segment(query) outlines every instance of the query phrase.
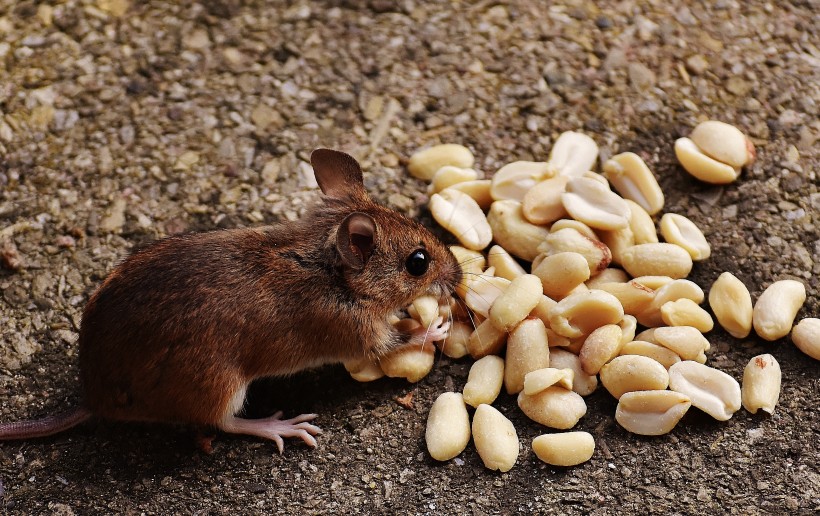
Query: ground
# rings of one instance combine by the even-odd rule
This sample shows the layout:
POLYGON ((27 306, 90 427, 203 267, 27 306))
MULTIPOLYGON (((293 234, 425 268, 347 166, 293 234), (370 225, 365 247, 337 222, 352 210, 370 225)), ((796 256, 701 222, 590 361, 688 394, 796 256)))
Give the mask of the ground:
MULTIPOLYGON (((665 211, 686 214, 703 229, 712 246, 712 258, 696 265, 691 278, 706 289, 723 270, 735 273, 756 296, 773 280, 795 277, 806 284, 809 298, 798 317, 819 316, 820 192, 817 179, 820 87, 820 43, 816 1, 520 1, 440 2, 361 0, 267 2, 232 0, 192 3, 93 0, 50 2, 0 0, 0 229, 4 267, 0 272, 0 421, 45 415, 78 402, 76 330, 84 302, 114 265, 135 246, 181 231, 248 226, 296 218, 318 197, 306 159, 312 149, 323 145, 350 151, 363 162, 367 188, 376 200, 434 226, 426 210, 426 186, 406 174, 406 159, 419 147, 442 142, 463 143, 477 155, 476 168, 487 177, 508 161, 545 158, 560 132, 579 129, 595 138, 604 157, 628 150, 642 155, 667 193, 665 211), (704 119, 720 119, 740 127, 754 141, 759 159, 730 186, 710 187, 689 176, 676 164, 671 144, 704 119)), ((470 361, 438 358, 433 373, 414 386, 398 379, 356 384, 339 365, 256 386, 248 403, 255 414, 317 412, 324 431, 315 450, 291 441, 280 456, 271 442, 218 435, 211 456, 197 450, 189 428, 92 422, 53 438, 0 444, 3 510, 14 514, 175 513, 376 513, 811 514, 820 509, 820 364, 797 351, 787 339, 769 344, 755 337, 737 340, 717 329, 710 334, 709 363, 739 379, 750 356, 771 352, 784 370, 782 395, 773 416, 738 411, 729 422, 717 422, 694 408, 671 434, 651 439, 628 434, 613 421, 615 401, 602 389, 588 398, 589 412, 577 426, 595 435, 596 451, 589 463, 566 469, 548 467, 532 454, 531 439, 546 430, 523 417, 511 396, 502 395, 495 405, 515 423, 522 448, 517 465, 506 475, 486 471, 472 446, 455 460, 438 464, 426 454, 423 437, 427 412, 438 393, 463 387, 470 361), (413 409, 402 408, 394 399, 413 392, 413 409)))

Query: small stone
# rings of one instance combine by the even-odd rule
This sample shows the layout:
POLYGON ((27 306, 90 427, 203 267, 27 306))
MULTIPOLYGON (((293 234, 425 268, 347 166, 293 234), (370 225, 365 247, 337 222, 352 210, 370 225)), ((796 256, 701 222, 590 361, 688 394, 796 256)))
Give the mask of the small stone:
POLYGON ((188 170, 194 165, 199 162, 199 154, 194 151, 186 151, 178 157, 173 167, 175 171, 176 170, 188 170))
POLYGON ((234 65, 238 65, 242 63, 244 59, 243 54, 237 49, 233 47, 229 47, 224 49, 222 53, 224 58, 229 64, 234 65))
POLYGON ((702 54, 696 54, 691 56, 686 59, 685 64, 687 71, 695 75, 701 75, 709 69, 709 62, 702 54))
POLYGON ((121 197, 114 200, 107 215, 101 221, 99 227, 100 231, 109 233, 118 232, 121 230, 125 222, 125 216, 126 200, 121 197))
POLYGON ((270 126, 281 127, 284 121, 279 113, 265 104, 258 104, 253 110, 251 114, 251 120, 258 129, 262 131, 270 126))
POLYGON ((752 89, 752 84, 748 81, 738 76, 734 76, 729 78, 726 84, 726 89, 735 95, 740 96, 744 96, 748 94, 752 89))
POLYGON ((106 12, 115 17, 119 17, 123 16, 128 9, 129 5, 129 0, 99 0, 98 6, 102 11, 106 12))
POLYGON ((365 107, 363 115, 366 120, 372 121, 377 119, 381 113, 383 109, 384 105, 384 97, 380 96, 376 96, 369 99, 365 107))
POLYGON ((20 254, 13 240, 8 238, 1 241, 0 246, 0 266, 6 269, 16 271, 22 269, 23 263, 20 254))
POLYGON ((278 178, 281 169, 281 165, 278 159, 272 159, 264 164, 261 174, 262 179, 266 185, 271 186, 275 184, 278 178))
POLYGON ((202 29, 197 29, 183 37, 183 45, 188 48, 195 50, 201 50, 210 47, 210 39, 206 30, 202 29))
POLYGON ((655 73, 651 70, 641 63, 630 63, 628 67, 629 78, 633 88, 639 91, 644 91, 648 90, 654 86, 656 79, 655 73))

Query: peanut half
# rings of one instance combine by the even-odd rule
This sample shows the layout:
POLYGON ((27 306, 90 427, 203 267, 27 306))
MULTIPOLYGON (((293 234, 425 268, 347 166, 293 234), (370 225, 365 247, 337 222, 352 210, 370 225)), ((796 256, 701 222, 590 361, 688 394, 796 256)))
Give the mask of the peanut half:
POLYGON ((781 280, 773 283, 762 293, 755 304, 753 311, 753 325, 757 334, 766 340, 773 341, 785 336, 790 332, 795 318, 806 299, 806 291, 803 283, 793 280, 781 280))
POLYGON ((660 345, 649 342, 639 340, 635 340, 625 344, 621 349, 620 356, 631 355, 638 355, 650 358, 658 362, 667 369, 676 363, 681 361, 680 357, 672 351, 660 345))
POLYGON ((719 323, 729 334, 736 338, 745 338, 751 331, 753 316, 753 307, 750 293, 744 284, 730 272, 723 272, 713 284, 709 292, 709 304, 719 323))
POLYGON ((606 363, 618 354, 622 345, 622 330, 617 324, 608 324, 598 328, 591 332, 584 342, 580 350, 579 356, 584 372, 591 375, 597 374, 606 363))
POLYGON ((525 319, 541 300, 543 294, 543 290, 540 279, 536 275, 526 274, 514 279, 504 291, 492 304, 489 310, 489 320, 500 330, 509 332, 525 319))
POLYGON ((616 421, 629 432, 641 435, 652 436, 662 435, 670 432, 685 414, 692 404, 688 396, 680 393, 666 390, 654 390, 650 391, 638 391, 626 393, 620 397, 615 416, 616 421))
POLYGON ((548 162, 558 170, 559 174, 572 177, 581 175, 592 168, 598 156, 598 147, 592 138, 581 133, 569 131, 561 134, 553 145, 548 162))
POLYGON ((690 360, 686 360, 673 365, 669 369, 669 384, 672 391, 682 393, 690 398, 692 405, 700 409, 720 421, 727 421, 741 407, 741 389, 737 381, 726 373, 690 360))
POLYGON ((553 299, 559 300, 567 296, 570 292, 589 278, 590 270, 586 259, 583 255, 573 252, 561 252, 545 257, 533 270, 533 274, 540 278, 543 288, 543 293, 553 299))
POLYGON ((570 178, 566 176, 557 176, 545 180, 537 184, 524 195, 522 202, 523 214, 527 220, 534 224, 542 225, 551 223, 567 215, 567 213, 561 200, 561 196, 565 191, 566 186, 570 178))
POLYGON ((798 324, 794 326, 791 337, 794 344, 805 354, 817 360, 820 360, 820 319, 816 318, 806 318, 801 320, 798 324))
POLYGON ((431 193, 437 193, 447 188, 457 184, 477 180, 478 174, 475 170, 468 168, 462 168, 448 165, 440 168, 433 176, 431 184, 431 193))
POLYGON ((430 180, 441 167, 448 165, 463 168, 471 168, 475 160, 473 155, 470 150, 461 145, 455 144, 440 144, 417 152, 410 157, 408 164, 408 171, 415 177, 424 180, 430 180))
POLYGON ((522 392, 527 395, 532 395, 542 391, 556 384, 571 391, 575 372, 569 368, 560 369, 548 367, 528 372, 525 376, 522 392))
POLYGON ((522 320, 508 336, 505 360, 504 385, 508 394, 516 394, 523 389, 525 376, 532 371, 549 367, 549 354, 548 339, 544 323, 540 319, 535 318, 522 320))
POLYGON ((727 184, 735 181, 740 174, 740 167, 734 167, 712 158, 706 154, 690 139, 684 137, 675 141, 674 148, 675 154, 683 168, 693 176, 702 181, 713 184, 727 184))
MULTIPOLYGON (((598 383, 598 379, 596 375, 589 375, 584 372, 579 357, 571 352, 560 349, 552 348, 550 352, 550 364, 552 368, 559 369, 569 369, 573 371, 572 390, 582 396, 587 396, 596 390, 598 383)), ((525 378, 525 390, 526 388, 526 376, 525 378)), ((527 394, 533 394, 532 390, 527 394)))
POLYGON ((660 231, 666 242, 674 244, 679 246, 686 250, 694 261, 698 261, 707 259, 711 253, 710 245, 701 231, 691 220, 681 215, 670 213, 665 213, 661 219, 660 224, 660 231))
POLYGON ((651 390, 663 390, 668 387, 669 377, 667 370, 662 364, 648 357, 637 355, 623 355, 615 358, 600 369, 600 381, 610 394, 617 399, 627 392, 651 390))
POLYGON ((591 333, 596 329, 608 324, 616 324, 622 320, 624 314, 622 306, 616 297, 606 292, 599 290, 592 290, 572 294, 559 301, 549 312, 550 328, 557 333, 569 338, 577 338, 591 333))
POLYGON ((495 268, 495 275, 511 281, 517 277, 526 274, 525 269, 505 250, 501 246, 495 245, 489 249, 487 259, 490 266, 495 268))
POLYGON ((504 360, 500 356, 490 355, 482 358, 473 363, 468 374, 468 379, 463 389, 463 396, 466 403, 477 408, 480 404, 492 404, 501 390, 504 377, 504 371, 505 367, 504 360))
POLYGON ((527 394, 522 391, 518 396, 518 404, 522 411, 532 420, 549 427, 564 430, 574 427, 587 410, 586 404, 581 396, 575 392, 559 386, 552 386, 534 394, 527 394))
POLYGON ((430 212, 439 224, 454 235, 464 247, 474 250, 482 250, 489 245, 493 237, 492 230, 482 210, 473 198, 462 192, 452 189, 446 189, 441 192, 433 195, 430 200, 429 205, 430 212))
POLYGON ((473 418, 472 429, 473 439, 478 453, 484 464, 488 469, 506 472, 510 470, 516 462, 520 448, 517 433, 511 421, 495 408, 486 404, 481 404, 477 408, 473 418))
POLYGON ((435 351, 435 346, 428 344, 408 344, 395 349, 385 356, 381 358, 379 363, 382 369, 387 376, 393 378, 404 378, 412 383, 416 383, 427 375, 432 369, 434 363, 435 351))
POLYGON ((745 166, 753 161, 755 157, 754 148, 748 138, 738 128, 723 122, 710 120, 702 122, 695 127, 691 134, 690 138, 702 152, 714 159, 733 167, 739 168, 745 166))
POLYGON ((539 254, 538 247, 549 234, 548 229, 531 223, 524 218, 522 211, 521 203, 511 200, 502 200, 493 203, 487 216, 487 220, 492 230, 492 234, 496 242, 513 255, 527 261, 531 261, 539 254))
POLYGON ((632 246, 622 252, 622 264, 625 270, 634 277, 650 275, 668 276, 674 279, 685 278, 691 271, 693 264, 690 254, 680 246, 669 243, 650 243, 632 246))
POLYGON ((517 161, 504 166, 493 175, 491 186, 491 196, 496 200, 512 199, 521 202, 526 193, 538 183, 555 175, 556 170, 545 162, 517 161))
POLYGON ((541 435, 533 439, 532 448, 537 457, 545 463, 555 466, 574 466, 587 461, 592 457, 595 447, 593 436, 587 432, 578 431, 541 435))
POLYGON ((566 210, 574 219, 578 220, 595 229, 612 230, 627 227, 629 223, 630 213, 629 207, 621 197, 611 191, 598 181, 585 177, 579 177, 570 180, 567 184, 565 190, 561 197, 562 202, 566 210))
POLYGON ((772 414, 780 396, 781 382, 781 369, 778 363, 771 354, 762 354, 752 358, 747 365, 744 370, 741 392, 743 405, 746 410, 754 414, 760 409, 772 414))
POLYGON ((432 458, 439 461, 445 461, 453 458, 460 454, 466 447, 470 438, 470 423, 468 413, 461 393, 446 392, 438 396, 431 408, 428 416, 425 437, 427 448, 432 458))
POLYGON ((603 168, 605 176, 619 193, 625 198, 634 201, 650 214, 654 214, 660 211, 664 205, 664 195, 656 179, 645 163, 637 154, 630 152, 625 152, 612 157, 604 163, 603 168))
POLYGON ((564 252, 575 252, 582 255, 587 261, 591 277, 606 269, 613 258, 608 247, 601 242, 583 235, 574 228, 565 228, 555 232, 546 234, 537 247, 537 252, 543 253, 548 256, 564 252))

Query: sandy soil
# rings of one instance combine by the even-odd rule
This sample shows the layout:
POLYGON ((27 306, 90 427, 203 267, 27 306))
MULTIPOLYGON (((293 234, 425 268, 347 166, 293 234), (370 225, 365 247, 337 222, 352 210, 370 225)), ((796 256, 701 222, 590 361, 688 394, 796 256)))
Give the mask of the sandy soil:
MULTIPOLYGON (((817 179, 820 87, 820 47, 815 0, 786 2, 528 1, 437 2, 364 0, 273 2, 221 0, 177 8, 174 2, 99 0, 44 2, 0 0, 0 220, 5 266, 0 272, 0 420, 41 416, 78 401, 76 329, 83 304, 108 271, 135 246, 177 232, 253 225, 297 218, 316 197, 306 159, 313 147, 332 146, 356 154, 365 166, 367 188, 378 201, 427 222, 425 186, 407 175, 405 161, 419 147, 441 142, 464 143, 476 153, 476 168, 488 177, 503 164, 518 159, 544 160, 559 133, 578 129, 596 138, 604 157, 623 151, 639 152, 659 178, 667 197, 665 211, 685 214, 703 228, 712 246, 712 258, 696 265, 691 278, 706 288, 723 271, 734 272, 756 296, 775 279, 792 278, 805 282, 809 297, 798 318, 820 314, 820 192, 817 179), (759 158, 733 185, 712 188, 691 178, 676 165, 671 142, 709 117, 731 122, 751 136, 759 158)), ((439 358, 433 373, 415 386, 396 379, 358 385, 339 366, 257 385, 249 399, 252 414, 318 412, 324 432, 315 451, 291 442, 281 457, 270 442, 220 435, 211 456, 198 451, 187 428, 93 422, 54 438, 0 444, 3 510, 18 514, 173 513, 325 513, 810 514, 820 510, 820 367, 786 340, 769 344, 755 337, 738 340, 717 329, 710 334, 709 362, 739 379, 750 356, 772 352, 783 369, 783 394, 773 416, 740 412, 724 424, 692 409, 673 433, 656 439, 630 435, 614 422, 615 401, 601 389, 587 399, 589 411, 578 427, 595 435, 597 448, 591 461, 570 469, 551 468, 531 453, 531 439, 546 430, 519 413, 513 398, 503 395, 495 405, 515 423, 523 449, 516 466, 506 475, 486 471, 472 446, 454 461, 438 464, 426 454, 423 438, 427 410, 438 393, 463 387, 470 361, 439 358), (414 392, 414 409, 402 408, 394 398, 414 392)))

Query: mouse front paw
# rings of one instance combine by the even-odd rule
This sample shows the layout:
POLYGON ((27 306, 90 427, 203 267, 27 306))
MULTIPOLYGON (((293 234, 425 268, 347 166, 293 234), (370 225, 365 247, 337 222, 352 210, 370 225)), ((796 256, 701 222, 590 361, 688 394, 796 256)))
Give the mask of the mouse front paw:
POLYGON ((445 320, 441 317, 439 317, 428 327, 419 326, 411 331, 409 344, 423 345, 445 340, 449 336, 450 322, 445 320))

